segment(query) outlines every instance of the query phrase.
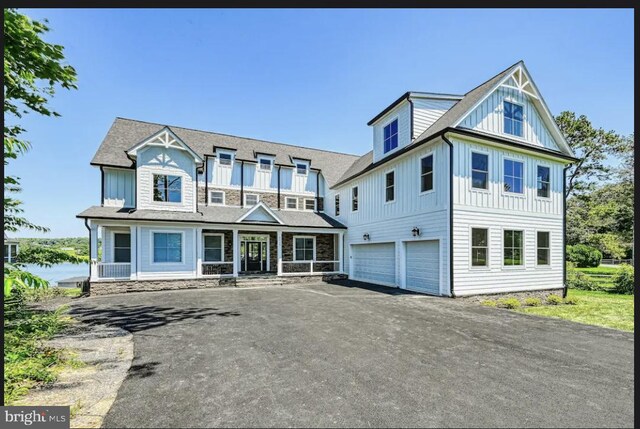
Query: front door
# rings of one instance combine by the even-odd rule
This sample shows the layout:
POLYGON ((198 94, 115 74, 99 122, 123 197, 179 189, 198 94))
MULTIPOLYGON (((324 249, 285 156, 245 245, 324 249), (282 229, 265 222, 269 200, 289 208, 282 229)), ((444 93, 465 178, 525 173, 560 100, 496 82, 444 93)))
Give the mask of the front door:
POLYGON ((262 243, 254 241, 249 241, 245 243, 245 251, 246 271, 263 271, 262 254, 262 243))

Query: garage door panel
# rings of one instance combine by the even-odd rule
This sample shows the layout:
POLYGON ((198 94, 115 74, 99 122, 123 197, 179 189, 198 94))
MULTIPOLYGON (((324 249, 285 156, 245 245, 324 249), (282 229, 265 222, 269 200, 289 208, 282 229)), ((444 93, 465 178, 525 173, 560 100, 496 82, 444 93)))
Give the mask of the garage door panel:
POLYGON ((395 285, 396 262, 395 247, 395 243, 376 243, 372 244, 352 245, 353 278, 360 280, 390 285, 395 285))
POLYGON ((440 276, 439 272, 440 268, 439 257, 439 242, 435 240, 426 241, 408 242, 406 246, 406 285, 408 289, 414 290, 431 294, 439 294, 439 290, 440 276))

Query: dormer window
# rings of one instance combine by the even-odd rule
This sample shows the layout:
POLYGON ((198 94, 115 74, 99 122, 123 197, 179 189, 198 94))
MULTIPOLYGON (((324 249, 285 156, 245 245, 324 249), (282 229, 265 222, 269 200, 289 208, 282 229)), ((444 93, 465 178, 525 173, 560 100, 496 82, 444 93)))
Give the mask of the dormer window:
POLYGON ((265 171, 270 171, 272 167, 271 159, 261 158, 259 160, 259 169, 265 171))
POLYGON ((232 163, 233 158, 231 154, 227 153, 219 153, 218 156, 220 165, 223 165, 230 166, 232 163))
POLYGON ((384 127, 384 154, 398 147, 398 120, 396 119, 384 127))
POLYGON ((515 136, 522 137, 523 135, 523 106, 521 105, 506 101, 504 101, 504 132, 515 136))
POLYGON ((307 165, 304 163, 298 163, 300 162, 296 163, 296 171, 298 175, 306 175, 307 173, 307 165))

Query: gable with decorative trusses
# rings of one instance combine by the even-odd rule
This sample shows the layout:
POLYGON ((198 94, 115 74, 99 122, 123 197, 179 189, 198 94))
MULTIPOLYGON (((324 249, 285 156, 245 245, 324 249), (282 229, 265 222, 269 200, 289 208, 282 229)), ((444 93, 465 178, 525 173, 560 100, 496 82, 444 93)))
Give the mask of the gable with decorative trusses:
POLYGON ((192 156, 196 163, 202 163, 203 159, 187 145, 168 127, 165 127, 158 132, 147 139, 135 145, 127 151, 127 155, 131 157, 137 157, 138 153, 144 148, 149 147, 158 147, 168 149, 175 149, 186 152, 191 156, 192 156))
POLYGON ((520 63, 514 67, 512 72, 508 74, 471 109, 455 126, 462 128, 466 128, 521 142, 535 146, 568 153, 571 152, 555 121, 523 63, 520 63))

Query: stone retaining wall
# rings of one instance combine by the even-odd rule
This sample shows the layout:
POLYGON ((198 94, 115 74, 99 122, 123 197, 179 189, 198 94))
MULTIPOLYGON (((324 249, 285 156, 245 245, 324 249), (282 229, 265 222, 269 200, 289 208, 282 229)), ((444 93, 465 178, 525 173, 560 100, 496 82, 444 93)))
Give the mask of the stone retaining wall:
POLYGON ((487 300, 495 300, 505 298, 516 298, 522 301, 523 300, 531 297, 540 299, 544 302, 549 294, 554 294, 563 297, 563 288, 557 288, 559 289, 554 289, 534 291, 512 292, 490 294, 486 294, 467 296, 460 296, 455 298, 473 302, 481 302, 487 300))

